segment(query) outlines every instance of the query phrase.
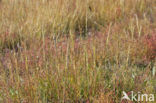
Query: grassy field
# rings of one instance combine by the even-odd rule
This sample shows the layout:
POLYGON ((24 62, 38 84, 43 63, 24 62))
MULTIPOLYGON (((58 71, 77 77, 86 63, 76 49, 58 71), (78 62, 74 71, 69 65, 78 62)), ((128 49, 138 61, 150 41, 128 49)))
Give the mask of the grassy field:
MULTIPOLYGON (((156 5, 156 0, 0 0, 0 103, 134 103, 131 101, 121 100, 123 90, 127 93, 131 91, 150 94, 156 94, 156 5)), ((140 103, 149 103, 144 101, 143 101, 140 103)), ((156 101, 156 95, 155 96, 155 103, 156 101)))

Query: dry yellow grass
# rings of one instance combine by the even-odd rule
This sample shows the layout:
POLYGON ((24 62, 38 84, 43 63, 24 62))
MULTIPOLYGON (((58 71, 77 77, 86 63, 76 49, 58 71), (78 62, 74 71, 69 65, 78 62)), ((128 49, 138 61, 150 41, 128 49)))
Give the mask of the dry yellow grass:
POLYGON ((121 102, 122 92, 123 90, 127 92, 133 91, 145 93, 156 93, 155 66, 155 61, 156 25, 156 4, 155 0, 1 0, 0 3, 0 102, 5 103, 65 103, 88 103, 92 102, 103 103, 117 103, 121 102))

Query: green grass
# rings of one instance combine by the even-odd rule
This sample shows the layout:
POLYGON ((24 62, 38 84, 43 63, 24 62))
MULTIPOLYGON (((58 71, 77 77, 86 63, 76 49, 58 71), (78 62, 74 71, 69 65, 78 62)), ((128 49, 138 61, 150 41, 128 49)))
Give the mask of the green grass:
POLYGON ((78 1, 70 0, 1 0, 0 3, 0 102, 5 103, 84 103, 121 103, 122 91, 129 92, 131 91, 145 93, 156 93, 156 76, 155 72, 156 64, 155 59, 156 61, 156 18, 156 2, 153 0, 76 0, 78 1))

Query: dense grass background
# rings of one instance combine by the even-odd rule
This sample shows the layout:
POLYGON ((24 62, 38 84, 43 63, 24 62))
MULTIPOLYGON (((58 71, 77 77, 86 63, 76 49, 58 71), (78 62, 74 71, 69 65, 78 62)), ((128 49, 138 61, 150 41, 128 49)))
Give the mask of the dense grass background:
POLYGON ((156 28, 156 0, 0 0, 0 102, 5 103, 84 103, 120 103, 118 102, 129 103, 121 100, 123 90, 127 92, 134 91, 144 93, 156 93, 156 28))

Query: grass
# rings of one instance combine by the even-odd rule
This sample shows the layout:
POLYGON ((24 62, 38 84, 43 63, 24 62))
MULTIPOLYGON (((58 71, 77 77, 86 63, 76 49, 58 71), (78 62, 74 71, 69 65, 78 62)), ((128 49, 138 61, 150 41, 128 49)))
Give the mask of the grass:
POLYGON ((121 101, 122 91, 129 92, 131 91, 145 93, 156 93, 156 76, 155 72, 156 64, 156 18, 155 20, 156 12, 156 2, 153 0, 76 0, 78 1, 70 0, 0 0, 0 102, 5 103, 75 103, 132 103, 129 101, 125 102, 121 101))

